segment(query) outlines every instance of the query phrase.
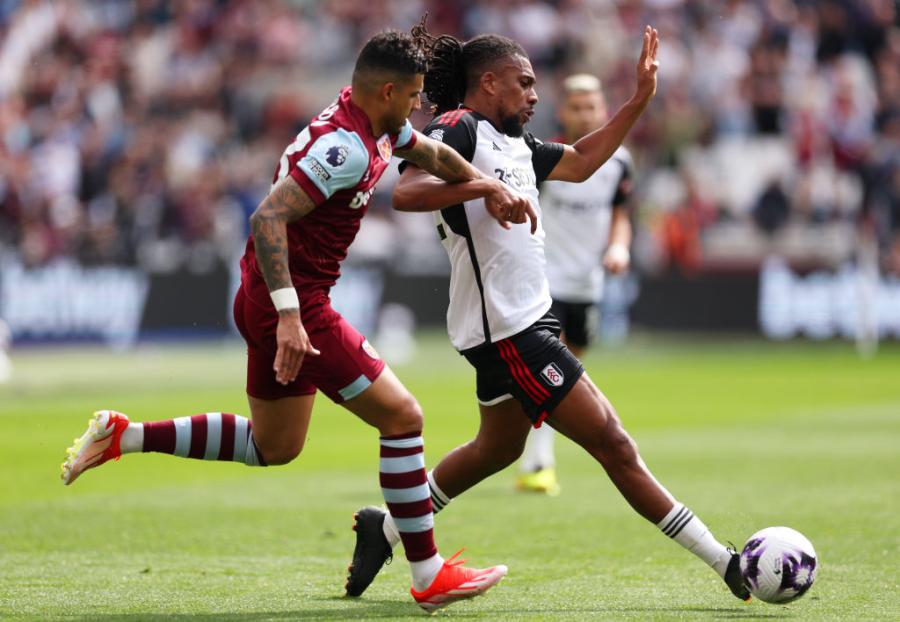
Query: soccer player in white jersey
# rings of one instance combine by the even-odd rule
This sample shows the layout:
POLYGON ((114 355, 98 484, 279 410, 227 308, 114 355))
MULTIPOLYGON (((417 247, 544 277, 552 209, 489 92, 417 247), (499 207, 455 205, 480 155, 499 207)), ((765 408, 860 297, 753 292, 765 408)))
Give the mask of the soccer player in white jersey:
MULTIPOLYGON (((550 314, 551 300, 544 268, 544 232, 515 224, 508 232, 486 217, 476 190, 466 183, 447 184, 415 166, 406 166, 394 194, 394 207, 403 211, 437 207, 437 229, 450 258, 451 274, 448 332, 452 343, 476 370, 476 396, 480 406, 480 428, 475 438, 446 455, 427 476, 435 513, 443 510, 452 499, 520 458, 530 427, 547 423, 584 448, 598 462, 635 511, 715 570, 735 596, 747 601, 750 596, 741 576, 739 555, 721 544, 703 522, 658 482, 646 466, 610 402, 592 382, 577 359, 559 339, 560 323, 550 314)), ((413 31, 430 53, 424 89, 438 116, 423 133, 455 148, 480 171, 495 176, 527 197, 540 213, 537 184, 547 179, 583 182, 613 155, 654 94, 656 89, 658 35, 649 25, 644 31, 634 96, 602 127, 569 146, 558 143, 541 143, 524 129, 536 105, 535 76, 525 50, 512 40, 497 35, 481 35, 465 43, 449 36, 431 37, 421 24, 413 31)), ((378 543, 358 538, 355 555, 375 563, 357 564, 350 574, 358 586, 369 584, 398 541, 391 514, 371 508, 356 524, 369 534, 379 527, 385 538, 378 543)))
MULTIPOLYGON (((601 167, 583 183, 575 184, 559 181, 547 181, 539 188, 545 235, 546 271, 552 299, 551 314, 561 322, 562 330, 561 339, 575 357, 581 360, 599 324, 599 305, 603 292, 605 270, 613 274, 620 274, 629 268, 632 233, 629 205, 633 176, 632 158, 625 147, 619 147, 601 167)), ((606 102, 599 79, 590 74, 576 74, 564 79, 562 87, 562 101, 557 115, 563 131, 562 142, 570 145, 604 125, 608 119, 606 102)), ((555 495, 559 492, 554 449, 555 432, 551 426, 541 426, 532 431, 521 460, 516 484, 518 489, 555 495)))

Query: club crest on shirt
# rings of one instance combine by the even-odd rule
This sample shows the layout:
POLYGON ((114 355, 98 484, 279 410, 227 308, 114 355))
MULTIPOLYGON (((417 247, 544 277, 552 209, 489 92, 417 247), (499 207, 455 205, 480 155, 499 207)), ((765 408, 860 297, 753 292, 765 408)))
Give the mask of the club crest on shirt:
POLYGON ((546 382, 551 386, 558 387, 562 385, 564 381, 564 374, 556 364, 551 362, 542 370, 541 375, 546 382))
POLYGON ((377 360, 381 358, 378 353, 366 338, 363 342, 361 347, 366 354, 372 358, 377 360))
POLYGON ((384 161, 389 162, 391 158, 392 154, 392 148, 389 136, 385 134, 377 141, 377 145, 378 151, 380 155, 384 161))
POLYGON ((326 153, 326 160, 331 166, 336 167, 343 165, 346 161, 349 150, 346 145, 336 145, 328 149, 326 153))
POLYGON ((442 142, 443 141, 444 131, 443 129, 433 129, 428 135, 428 137, 434 140, 442 142))

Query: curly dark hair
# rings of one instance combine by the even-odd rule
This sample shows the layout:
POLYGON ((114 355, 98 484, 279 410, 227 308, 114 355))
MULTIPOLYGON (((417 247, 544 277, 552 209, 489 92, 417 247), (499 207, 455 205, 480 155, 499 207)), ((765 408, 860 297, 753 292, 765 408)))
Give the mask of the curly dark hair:
POLYGON ((477 83, 480 77, 490 65, 501 59, 517 55, 528 56, 520 44, 509 38, 494 34, 483 34, 463 42, 450 35, 435 36, 429 33, 425 25, 427 12, 418 25, 412 28, 411 35, 417 46, 424 51, 428 65, 424 80, 424 93, 435 115, 457 108, 464 100, 468 87, 477 83))
POLYGON ((385 71, 405 75, 424 74, 427 68, 427 60, 424 52, 410 35, 396 30, 386 30, 372 37, 365 45, 358 56, 354 70, 354 79, 363 74, 378 71, 385 71))

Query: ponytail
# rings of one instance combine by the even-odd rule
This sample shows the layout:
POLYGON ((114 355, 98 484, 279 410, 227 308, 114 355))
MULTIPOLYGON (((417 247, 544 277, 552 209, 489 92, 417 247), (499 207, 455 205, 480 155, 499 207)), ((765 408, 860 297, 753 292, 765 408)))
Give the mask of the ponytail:
POLYGON ((435 36, 428 33, 425 24, 427 12, 419 23, 411 29, 411 34, 415 42, 425 53, 428 63, 428 67, 424 77, 424 92, 426 99, 431 105, 431 113, 435 115, 458 108, 464 99, 466 91, 466 70, 464 60, 464 43, 450 35, 435 36))
POLYGON ((485 34, 477 36, 467 42, 463 42, 450 35, 433 36, 427 30, 425 24, 427 17, 427 12, 418 24, 412 28, 411 33, 414 42, 425 54, 428 65, 424 80, 424 93, 434 115, 459 108, 465 98, 468 88, 478 83, 481 75, 492 68, 498 60, 512 56, 521 56, 527 58, 527 53, 519 44, 509 38, 494 34, 485 34))

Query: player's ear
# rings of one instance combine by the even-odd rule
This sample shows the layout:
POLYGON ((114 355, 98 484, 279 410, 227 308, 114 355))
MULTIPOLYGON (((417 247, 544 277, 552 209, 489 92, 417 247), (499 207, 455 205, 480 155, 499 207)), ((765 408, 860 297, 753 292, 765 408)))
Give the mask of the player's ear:
POLYGON ((479 80, 481 86, 485 91, 491 95, 495 95, 497 91, 497 82, 498 76, 494 72, 488 71, 482 74, 479 80))
POLYGON ((394 82, 387 82, 382 85, 380 92, 380 96, 383 101, 390 101, 394 92, 395 88, 394 82))

